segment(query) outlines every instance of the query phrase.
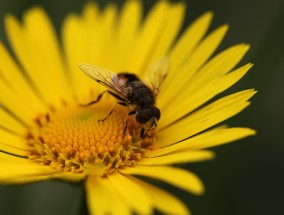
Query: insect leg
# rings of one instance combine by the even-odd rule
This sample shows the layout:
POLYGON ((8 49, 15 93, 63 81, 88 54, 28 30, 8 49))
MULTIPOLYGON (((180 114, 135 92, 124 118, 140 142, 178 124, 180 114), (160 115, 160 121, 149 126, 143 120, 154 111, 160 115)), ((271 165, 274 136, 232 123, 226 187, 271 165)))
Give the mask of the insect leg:
POLYGON ((80 106, 85 107, 87 107, 97 103, 101 100, 102 96, 107 92, 109 91, 106 91, 108 90, 104 91, 98 95, 97 99, 86 104, 80 104, 80 106))
POLYGON ((142 127, 140 134, 140 138, 142 139, 145 133, 145 129, 143 128, 142 127))
POLYGON ((115 108, 117 104, 118 103, 115 103, 112 108, 108 115, 104 118, 97 121, 104 121, 105 120, 111 115, 115 108))
POLYGON ((125 125, 123 134, 125 135, 126 130, 128 126, 127 117, 125 119, 125 125))
POLYGON ((124 103, 128 102, 127 101, 126 99, 110 91, 107 92, 112 95, 114 97, 120 101, 124 103))
MULTIPOLYGON (((135 110, 130 112, 129 112, 127 116, 125 118, 125 122, 124 135, 126 131, 126 130, 128 126, 128 123, 127 118, 132 115, 138 112, 135 110)), ((119 104, 120 104, 120 103, 119 102, 119 104)), ((123 105, 123 104, 122 103, 122 105, 123 105)))
POLYGON ((135 110, 130 112, 129 111, 128 116, 130 116, 134 114, 138 112, 135 110))
POLYGON ((119 103, 115 103, 112 108, 108 115, 104 118, 97 121, 104 121, 105 120, 111 115, 115 108, 117 104, 119 104, 123 106, 128 106, 123 102, 117 102, 119 103))
POLYGON ((124 102, 119 102, 117 103, 123 106, 127 106, 128 105, 124 102))

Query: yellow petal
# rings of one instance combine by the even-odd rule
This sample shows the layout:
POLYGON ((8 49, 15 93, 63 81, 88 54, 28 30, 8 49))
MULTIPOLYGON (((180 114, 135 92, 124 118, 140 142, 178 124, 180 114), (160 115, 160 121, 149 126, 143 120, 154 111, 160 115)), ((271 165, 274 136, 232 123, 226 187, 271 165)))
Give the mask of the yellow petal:
POLYGON ((76 95, 80 96, 88 93, 90 89, 94 84, 92 80, 85 76, 80 70, 78 65, 83 62, 87 61, 86 57, 87 53, 83 50, 87 50, 86 45, 87 47, 86 41, 87 43, 86 35, 89 35, 84 30, 82 21, 74 15, 69 15, 64 21, 62 29, 63 44, 66 58, 67 62, 67 68, 69 69, 71 86, 72 86, 72 92, 76 95))
POLYGON ((160 130, 158 140, 160 147, 167 146, 185 139, 204 130, 217 124, 235 115, 241 111, 249 105, 248 99, 250 99, 256 92, 252 89, 232 94, 220 99, 191 114, 183 119, 165 128, 160 130))
POLYGON ((165 214, 172 214, 187 215, 191 214, 187 208, 184 203, 174 196, 167 192, 159 188, 149 184, 136 178, 133 178, 136 182, 140 184, 148 193, 151 198, 152 204, 159 210, 165 214))
POLYGON ((111 199, 113 199, 112 203, 112 207, 110 207, 111 212, 110 213, 110 214, 117 215, 129 215, 133 214, 132 211, 131 205, 128 204, 121 196, 119 192, 118 193, 109 181, 108 181, 109 183, 108 184, 110 191, 112 195, 111 199))
POLYGON ((21 156, 26 156, 28 151, 31 149, 24 141, 23 139, 18 136, 15 135, 0 128, 0 150, 6 152, 14 154, 21 156))
POLYGON ((203 149, 220 145, 224 144, 256 134, 255 133, 255 131, 251 129, 247 128, 225 128, 219 127, 221 128, 212 129, 208 131, 190 138, 178 143, 176 143, 167 147, 162 148, 158 150, 152 151, 146 155, 149 157, 152 157, 163 156, 161 155, 177 152, 196 150, 203 149))
POLYGON ((101 13, 98 9, 96 5, 90 4, 86 6, 86 7, 83 13, 83 19, 79 30, 83 33, 80 34, 85 34, 84 37, 85 40, 83 49, 85 61, 79 63, 85 62, 99 66, 105 68, 112 69, 111 64, 111 60, 110 56, 112 52, 113 46, 113 39, 116 35, 116 27, 115 23, 117 16, 117 7, 112 4, 107 5, 105 9, 101 13))
MULTIPOLYGON (((38 182, 50 179, 51 177, 51 175, 49 174, 45 175, 39 175, 19 176, 11 178, 10 178, 7 180, 2 182, 2 183, 6 183, 10 185, 12 184, 15 185, 19 185, 23 184, 32 183, 38 182)), ((0 180, 1 182, 1 178, 0 180)))
POLYGON ((96 38, 91 38, 89 33, 87 38, 89 42, 87 47, 91 52, 91 56, 90 54, 89 57, 94 57, 93 61, 89 61, 89 63, 94 64, 98 66, 100 66, 104 68, 113 69, 111 66, 112 59, 110 57, 112 52, 113 38, 115 35, 115 23, 117 16, 117 9, 115 5, 109 4, 104 10, 102 14, 100 14, 100 19, 99 17, 97 22, 91 19, 94 17, 90 17, 86 16, 84 21, 86 25, 85 27, 90 28, 94 28, 92 33, 100 34, 95 37, 96 38), (97 26, 98 27, 90 26, 90 24, 95 22, 97 26), (98 37, 98 42, 97 40, 94 44, 94 40, 98 37), (102 43, 103 44, 98 44, 98 43, 102 43))
POLYGON ((117 15, 117 8, 113 5, 109 5, 104 9, 101 22, 101 27, 97 30, 101 31, 98 33, 102 34, 102 41, 103 45, 100 53, 102 60, 100 64, 96 65, 101 66, 104 68, 113 69, 112 66, 112 60, 114 60, 110 58, 112 52, 113 40, 112 40, 114 35, 116 35, 115 28, 116 21, 117 15))
POLYGON ((39 179, 42 177, 47 176, 49 176, 56 171, 54 170, 48 166, 42 166, 31 161, 23 158, 19 158, 17 163, 16 161, 12 162, 5 160, 1 159, 0 166, 0 182, 3 183, 23 183, 29 180, 33 181, 37 178, 39 179))
POLYGON ((200 69, 191 79, 189 84, 181 91, 177 95, 172 101, 178 103, 185 100, 185 98, 190 97, 195 93, 207 87, 210 83, 214 82, 221 77, 227 73, 242 59, 244 55, 248 50, 249 46, 244 44, 240 44, 229 48, 219 54, 213 58, 200 69))
POLYGON ((85 173, 79 174, 75 174, 72 172, 57 172, 53 174, 52 173, 52 178, 64 180, 69 181, 74 183, 79 182, 85 179, 86 178, 86 174, 85 173))
POLYGON ((150 201, 149 197, 144 189, 139 185, 132 180, 127 177, 120 174, 113 174, 115 175, 110 175, 108 178, 115 188, 127 202, 138 214, 151 214, 152 207, 150 201), (130 194, 135 194, 135 196, 134 196, 130 194))
POLYGON ((119 17, 118 22, 115 27, 117 27, 116 34, 112 34, 112 40, 114 41, 113 45, 112 50, 109 57, 111 61, 111 69, 117 72, 124 71, 128 70, 127 65, 129 62, 129 57, 131 54, 132 47, 134 42, 137 37, 137 33, 140 23, 142 15, 142 8, 141 1, 135 0, 130 1, 126 1, 123 7, 119 17))
POLYGON ((129 168, 121 170, 122 173, 127 174, 131 174, 145 176, 157 179, 168 183, 195 194, 202 194, 204 191, 204 187, 202 183, 198 177, 190 171, 168 166, 142 166, 138 165, 133 168, 129 168))
POLYGON ((32 71, 30 71, 30 75, 33 80, 37 84, 38 81, 46 83, 43 85, 39 85, 38 88, 42 89, 41 93, 48 99, 49 102, 52 97, 52 101, 57 101, 61 98, 67 99, 71 96, 66 77, 66 72, 64 68, 63 62, 57 36, 53 26, 48 16, 43 9, 39 8, 33 8, 24 14, 24 29, 26 32, 26 40, 30 49, 31 58, 33 61, 32 71), (48 44, 47 46, 43 46, 42 44, 48 44), (42 87, 46 85, 46 89, 42 87), (53 93, 54 94, 54 100, 53 99, 53 93), (52 91, 47 91, 49 89, 52 91))
MULTIPOLYGON (((158 98, 158 104, 161 109, 166 109, 171 100, 176 97, 177 92, 184 90, 188 84, 191 78, 198 70, 211 56, 219 45, 226 33, 228 28, 229 27, 225 25, 220 27, 213 32, 204 39, 189 56, 187 56, 186 62, 179 67, 175 69, 175 68, 170 69, 169 74, 165 81, 164 86, 168 86, 163 88, 162 88, 158 98)), ((174 65, 176 63, 170 61, 170 65, 174 65)))
MULTIPOLYGON (((105 28, 103 24, 105 21, 105 16, 101 15, 103 13, 95 2, 89 2, 83 9, 82 16, 71 15, 71 23, 74 22, 73 25, 74 30, 70 29, 73 35, 68 35, 68 32, 63 36, 70 40, 70 47, 65 46, 67 47, 66 54, 68 56, 75 56, 73 64, 74 66, 82 63, 83 62, 93 63, 96 65, 101 65, 103 57, 102 55, 104 43, 104 39, 103 36, 105 28), (75 42, 75 47, 71 47, 73 42, 75 42), (68 50, 73 51, 70 54, 68 50)), ((68 22, 69 17, 65 20, 68 22)), ((74 80, 75 82, 79 82, 75 79, 74 80)), ((63 31, 64 33, 64 26, 63 31)), ((72 67, 69 68, 73 69, 72 67)), ((107 11, 107 9, 104 10, 107 11)), ((69 62, 72 63, 72 61, 69 62)))
MULTIPOLYGON (((191 146, 190 147, 186 147, 190 150, 195 150, 208 148, 234 141, 238 139, 244 138, 248 136, 255 135, 256 133, 256 131, 252 129, 248 128, 229 128, 223 131, 220 131, 213 136, 212 136, 209 138, 208 138, 203 142, 200 141, 198 142, 187 144, 189 143, 186 144, 191 146)), ((184 141, 187 142, 187 140, 184 141)))
POLYGON ((142 27, 138 33, 138 38, 137 38, 130 56, 129 57, 128 66, 127 70, 136 73, 145 69, 150 62, 148 62, 148 57, 151 53, 156 42, 158 41, 160 34, 166 23, 168 13, 170 9, 168 1, 158 1, 156 4, 147 16, 144 22, 142 27))
POLYGON ((187 151, 179 152, 171 154, 167 154, 162 156, 151 157, 143 159, 143 160, 138 163, 140 165, 161 165, 176 164, 180 163, 197 162, 214 158, 214 153, 210 151, 204 151, 206 150, 202 151, 187 151))
POLYGON ((3 142, 15 147, 16 148, 24 150, 27 150, 31 148, 26 144, 25 139, 19 136, 7 131, 0 128, 0 142, 3 142))
POLYGON ((191 80, 191 83, 186 90, 189 94, 203 87, 207 84, 219 77, 227 73, 236 66, 243 57, 245 54, 249 49, 249 45, 244 44, 241 44, 230 47, 213 58, 201 68, 191 80))
POLYGON ((25 124, 30 125, 32 124, 32 120, 34 117, 34 113, 31 109, 30 110, 28 105, 26 105, 27 101, 22 99, 15 93, 14 93, 4 80, 0 78, 0 91, 2 96, 0 96, 0 103, 7 109, 15 115, 19 119, 25 123, 25 124))
POLYGON ((16 163, 26 162, 26 159, 21 157, 15 156, 12 155, 4 152, 0 152, 0 163, 4 162, 5 160, 5 162, 16 163))
POLYGON ((116 7, 110 5, 104 10, 103 14, 99 14, 98 7, 94 4, 88 4, 84 10, 83 17, 82 19, 74 15, 71 15, 65 19, 62 30, 64 48, 67 59, 68 65, 71 75, 71 81, 74 88, 73 92, 79 96, 85 95, 89 93, 91 89, 95 89, 95 94, 100 87, 94 83, 94 81, 84 75, 79 69, 78 64, 87 63, 111 69, 108 62, 109 58, 107 50, 113 50, 107 46, 112 46, 111 39, 113 31, 113 26, 116 15, 116 7))
POLYGON ((107 203, 110 210, 110 214, 117 215, 131 215, 133 210, 132 211, 131 204, 130 206, 126 200, 121 196, 119 190, 118 192, 111 182, 108 180, 102 180, 102 181, 109 190, 110 194, 111 194, 110 199, 107 199, 107 203), (112 204, 110 208, 109 204, 111 198, 111 200, 112 204))
POLYGON ((105 214, 110 213, 110 208, 109 202, 112 201, 111 194, 108 188, 102 181, 106 179, 102 179, 98 177, 88 177, 86 184, 87 197, 88 207, 90 211, 90 214, 104 215, 105 214))
POLYGON ((171 5, 166 19, 166 23, 165 24, 161 30, 159 38, 156 42, 153 49, 152 48, 152 53, 148 53, 151 55, 148 57, 152 59, 148 62, 152 62, 165 56, 165 55, 171 46, 176 37, 180 30, 181 25, 184 18, 185 8, 185 4, 183 3, 177 3, 179 4, 171 5))
POLYGON ((9 114, 8 112, 1 108, 0 109, 0 126, 2 126, 2 127, 10 130, 14 132, 14 133, 21 134, 25 134, 26 132, 26 127, 16 119, 9 114))
MULTIPOLYGON (((38 112, 42 112, 46 111, 46 107, 45 106, 39 97, 32 88, 26 77, 23 76, 23 72, 16 64, 14 60, 2 43, 0 43, 0 57, 1 55, 0 72, 2 76, 3 76, 5 80, 14 92, 17 93, 22 100, 27 101, 27 97, 29 101, 30 102, 25 102, 26 107, 27 106, 34 111, 38 112)), ((7 96, 2 94, 1 94, 1 96, 7 96)))
POLYGON ((211 12, 207 12, 200 17, 191 24, 189 26, 182 35, 180 39, 177 42, 169 54, 169 58, 173 65, 171 65, 173 71, 176 71, 175 67, 176 68, 177 68, 185 61, 188 56, 200 41, 203 37, 207 31, 212 19, 213 15, 211 12))
MULTIPOLYGON (((100 187, 101 185, 101 192, 106 192, 107 194, 107 198, 101 198, 99 194, 96 189, 92 191, 97 193, 93 195, 97 195, 98 199, 94 201, 90 202, 91 203, 93 207, 97 207, 98 204, 102 204, 107 208, 103 209, 109 213, 94 213, 96 214, 100 214, 105 215, 103 214, 123 215, 131 215, 132 213, 131 205, 128 204, 125 200, 116 189, 107 178, 103 178, 105 179, 98 179, 96 180, 100 180, 99 185, 100 187), (111 202, 111 208, 109 204, 109 203, 111 202), (102 201, 106 201, 107 202, 102 202, 102 201)), ((94 208, 94 211, 98 211, 98 210, 94 208)), ((103 210, 100 211, 103 212, 103 210)))
POLYGON ((210 81, 202 87, 190 93, 187 93, 187 88, 177 94, 176 99, 172 101, 172 104, 179 104, 172 108, 167 108, 166 110, 162 109, 162 117, 160 121, 160 127, 164 127, 164 125, 170 124, 175 121, 181 118, 194 110, 204 104, 215 96, 227 89, 243 77, 248 71, 252 66, 252 64, 247 64, 219 78, 214 79, 210 81))
POLYGON ((18 58, 39 92, 45 99, 45 100, 57 105, 61 104, 60 98, 69 99, 71 95, 69 94, 70 90, 68 87, 65 75, 64 67, 62 58, 60 54, 59 45, 52 25, 46 13, 41 8, 33 8, 24 15, 24 26, 21 26, 12 16, 7 16, 5 20, 6 28, 10 42, 18 58), (44 46, 41 44, 49 44, 48 46, 44 46))

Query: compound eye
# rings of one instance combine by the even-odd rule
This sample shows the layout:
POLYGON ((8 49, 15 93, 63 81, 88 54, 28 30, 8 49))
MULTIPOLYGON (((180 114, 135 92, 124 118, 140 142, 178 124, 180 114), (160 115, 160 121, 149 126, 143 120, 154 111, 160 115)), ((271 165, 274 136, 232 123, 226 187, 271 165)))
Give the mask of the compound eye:
POLYGON ((137 112, 136 117, 136 121, 140 124, 144 124, 148 122, 153 116, 152 110, 150 108, 148 109, 144 109, 137 112))
POLYGON ((159 109, 155 107, 153 107, 152 111, 152 115, 156 118, 157 122, 160 118, 161 114, 159 109))

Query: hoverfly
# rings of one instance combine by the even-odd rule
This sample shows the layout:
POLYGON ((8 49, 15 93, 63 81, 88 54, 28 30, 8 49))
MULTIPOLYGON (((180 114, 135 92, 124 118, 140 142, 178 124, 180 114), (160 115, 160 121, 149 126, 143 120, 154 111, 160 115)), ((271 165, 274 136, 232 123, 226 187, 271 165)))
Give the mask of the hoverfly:
MULTIPOLYGON (((117 74, 109 70, 95 66, 87 64, 83 64, 79 65, 80 69, 88 76, 100 84, 107 88, 107 89, 100 94, 99 95, 96 100, 92 101, 84 106, 88 106, 99 102, 103 94, 107 92, 118 100, 118 104, 128 107, 131 111, 127 115, 135 115, 136 122, 142 126, 141 135, 142 137, 145 129, 149 130, 157 126, 157 122, 160 118, 161 114, 159 109, 155 106, 158 93, 160 92, 161 86, 167 75, 169 68, 168 60, 164 58, 158 61, 157 61, 148 68, 148 77, 150 84, 150 86, 141 80, 139 78, 136 74, 130 73, 125 72, 117 74)), ((105 120, 109 116, 110 116, 114 108, 113 108, 107 117, 102 120, 105 120)))

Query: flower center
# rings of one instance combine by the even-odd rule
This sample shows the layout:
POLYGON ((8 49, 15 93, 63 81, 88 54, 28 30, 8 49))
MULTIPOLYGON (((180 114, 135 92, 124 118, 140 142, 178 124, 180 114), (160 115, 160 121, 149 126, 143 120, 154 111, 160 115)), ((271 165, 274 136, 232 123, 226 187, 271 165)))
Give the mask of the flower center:
POLYGON ((132 116, 128 116, 128 108, 117 105, 110 116, 108 115, 113 106, 113 102, 101 102, 88 107, 83 107, 78 104, 66 105, 61 110, 52 110, 45 115, 41 115, 36 118, 36 126, 30 130, 27 136, 27 141, 33 148, 28 158, 44 165, 48 165, 60 171, 79 173, 85 173, 102 176, 116 172, 118 168, 135 165, 135 162, 141 160, 148 151, 154 149, 155 134, 154 130, 149 131, 141 138, 141 127, 132 116))

